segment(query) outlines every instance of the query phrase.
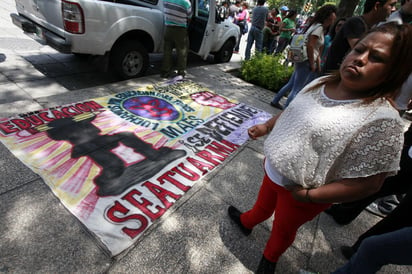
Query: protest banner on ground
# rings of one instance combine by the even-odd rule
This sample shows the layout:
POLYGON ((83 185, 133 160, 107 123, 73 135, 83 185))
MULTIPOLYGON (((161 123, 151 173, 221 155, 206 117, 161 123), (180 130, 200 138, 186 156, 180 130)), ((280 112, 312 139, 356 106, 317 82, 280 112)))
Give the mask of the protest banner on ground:
POLYGON ((268 113, 250 106, 232 101, 190 81, 181 81, 170 85, 154 86, 121 92, 113 95, 18 115, 16 117, 0 119, 0 141, 18 158, 32 170, 40 175, 53 192, 68 209, 73 214, 99 239, 114 257, 135 243, 138 238, 181 197, 195 184, 221 164, 248 140, 247 130, 251 125, 265 121, 270 117, 268 113))

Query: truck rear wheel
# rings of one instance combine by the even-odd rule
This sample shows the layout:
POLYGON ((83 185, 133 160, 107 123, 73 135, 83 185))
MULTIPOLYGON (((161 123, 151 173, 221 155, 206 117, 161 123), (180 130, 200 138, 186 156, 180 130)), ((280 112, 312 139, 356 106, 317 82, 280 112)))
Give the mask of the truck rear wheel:
POLYGON ((219 51, 214 54, 214 60, 216 63, 220 63, 229 62, 232 56, 234 47, 235 45, 234 41, 230 40, 229 40, 225 42, 219 51))
POLYGON ((113 48, 110 58, 110 62, 111 68, 120 78, 124 79, 128 79, 143 76, 148 68, 149 64, 149 56, 146 49, 139 43, 134 41, 124 41, 113 48))

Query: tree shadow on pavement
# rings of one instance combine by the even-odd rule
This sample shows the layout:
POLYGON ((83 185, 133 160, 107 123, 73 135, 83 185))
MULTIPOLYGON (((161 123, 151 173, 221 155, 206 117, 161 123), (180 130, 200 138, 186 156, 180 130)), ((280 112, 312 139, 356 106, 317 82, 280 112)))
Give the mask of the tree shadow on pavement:
POLYGON ((269 232, 262 227, 261 226, 257 226, 252 233, 248 236, 243 235, 242 233, 233 221, 230 220, 229 216, 221 221, 219 227, 219 232, 221 239, 223 243, 230 252, 242 263, 244 267, 254 272, 257 268, 259 262, 261 258, 264 247, 266 243, 267 237, 269 237, 269 232))

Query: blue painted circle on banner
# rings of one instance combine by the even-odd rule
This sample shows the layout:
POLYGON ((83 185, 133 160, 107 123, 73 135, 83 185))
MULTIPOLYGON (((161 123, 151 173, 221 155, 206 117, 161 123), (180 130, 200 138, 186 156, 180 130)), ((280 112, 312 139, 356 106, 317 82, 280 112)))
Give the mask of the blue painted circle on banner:
POLYGON ((141 117, 149 119, 158 120, 163 120, 172 121, 178 119, 180 115, 179 111, 169 102, 163 99, 157 97, 147 96, 138 96, 127 99, 123 103, 123 107, 130 112, 141 117))

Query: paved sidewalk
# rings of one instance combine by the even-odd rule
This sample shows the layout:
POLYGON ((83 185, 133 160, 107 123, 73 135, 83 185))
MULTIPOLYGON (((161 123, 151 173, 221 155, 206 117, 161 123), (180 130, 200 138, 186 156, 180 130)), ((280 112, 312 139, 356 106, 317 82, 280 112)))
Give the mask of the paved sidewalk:
MULTIPOLYGON (((251 273, 256 268, 270 230, 270 221, 258 226, 249 237, 244 237, 227 217, 226 211, 229 204, 233 204, 244 210, 249 208, 256 197, 262 175, 262 140, 248 142, 220 168, 190 190, 163 216, 156 222, 134 246, 117 258, 110 258, 82 225, 60 203, 40 178, 9 153, 4 147, 0 145, 2 178, 0 201, 0 218, 2 222, 0 230, 0 272, 21 273, 43 272, 120 273, 251 273)), ((354 223, 344 227, 337 226, 328 215, 322 214, 301 228, 293 245, 281 258, 277 273, 298 273, 300 268, 327 274, 345 262, 338 250, 339 245, 352 243, 360 234, 380 219, 365 212, 354 223)), ((224 66, 215 65, 189 69, 188 78, 210 88, 218 93, 273 113, 277 112, 267 104, 273 93, 247 83, 224 72, 224 66)), ((159 80, 158 75, 98 87, 90 89, 62 92, 56 88, 56 94, 37 98, 28 98, 24 101, 32 103, 16 107, 19 113, 41 107, 49 107, 106 95, 124 90, 155 83, 159 80)), ((395 273, 395 267, 389 267, 382 273, 395 273)), ((34 94, 39 90, 34 86, 27 94, 34 94)), ((398 273, 404 273, 401 267, 398 273)), ((5 105, 1 105, 2 113, 5 105)))
MULTIPOLYGON (((270 220, 256 227, 249 237, 243 236, 229 219, 226 212, 230 203, 242 210, 248 209, 255 200, 262 177, 263 144, 262 140, 249 141, 219 168, 193 187, 158 220, 154 223, 135 245, 116 258, 110 258, 99 243, 77 219, 65 209, 38 175, 31 171, 12 155, 4 146, 0 145, 0 168, 1 172, 0 195, 0 273, 251 273, 256 269, 271 227, 270 220)), ((21 54, 16 49, 23 43, 33 43, 34 50, 45 50, 44 54, 52 53, 17 31, 8 19, 1 16, 0 21, 0 51, 6 59, 2 62, 0 57, 0 116, 2 117, 103 96, 156 83, 161 79, 156 75, 84 89, 69 90, 39 71, 21 54)), ((359 218, 351 224, 343 227, 336 225, 329 216, 322 214, 301 228, 294 243, 281 258, 276 273, 297 273, 302 269, 323 273, 329 273, 346 262, 337 248, 342 245, 350 244, 363 232, 380 219, 364 211, 359 218)), ((218 93, 272 113, 278 112, 267 103, 273 98, 273 92, 260 88, 234 77, 226 72, 240 67, 240 62, 205 66, 188 69, 188 78, 218 93)), ((412 268, 387 266, 380 273, 412 273, 412 268)), ((0 1, 0 10, 9 12, 13 7, 11 0, 0 1)), ((64 59, 56 61, 56 67, 64 66, 64 59)))

